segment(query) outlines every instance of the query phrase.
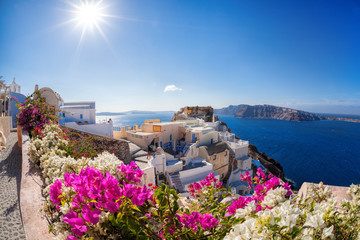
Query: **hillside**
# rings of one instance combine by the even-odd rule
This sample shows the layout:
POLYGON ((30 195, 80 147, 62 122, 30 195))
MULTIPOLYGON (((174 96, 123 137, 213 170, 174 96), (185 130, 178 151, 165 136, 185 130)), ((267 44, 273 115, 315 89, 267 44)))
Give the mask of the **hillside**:
POLYGON ((297 110, 289 108, 275 106, 269 105, 253 105, 255 106, 241 104, 236 106, 232 105, 226 108, 219 109, 215 109, 215 114, 222 114, 233 115, 239 118, 262 119, 274 119, 292 121, 307 121, 330 120, 335 120, 335 119, 318 114, 297 110))

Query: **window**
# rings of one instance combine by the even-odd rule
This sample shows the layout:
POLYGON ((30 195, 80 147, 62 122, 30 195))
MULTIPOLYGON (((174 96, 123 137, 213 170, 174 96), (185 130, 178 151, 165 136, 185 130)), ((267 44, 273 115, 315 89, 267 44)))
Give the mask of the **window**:
POLYGON ((62 117, 65 117, 65 113, 61 114, 64 116, 62 117))
POLYGON ((83 114, 80 114, 80 119, 83 119, 83 114))

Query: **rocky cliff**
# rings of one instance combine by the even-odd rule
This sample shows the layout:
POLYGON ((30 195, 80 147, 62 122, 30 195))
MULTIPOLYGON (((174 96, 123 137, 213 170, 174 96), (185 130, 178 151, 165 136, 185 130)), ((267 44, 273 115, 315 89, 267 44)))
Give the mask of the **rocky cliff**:
POLYGON ((274 119, 292 121, 311 121, 326 120, 330 120, 328 117, 313 113, 297 110, 289 108, 275 106, 269 105, 256 105, 252 106, 248 105, 240 105, 236 106, 230 105, 229 107, 216 110, 214 111, 218 114, 230 114, 236 117, 240 118, 263 119, 274 119))
POLYGON ((272 158, 267 156, 264 152, 259 152, 256 146, 249 144, 248 151, 248 155, 252 158, 256 160, 259 160, 262 165, 272 174, 277 177, 283 179, 281 180, 286 181, 284 174, 284 171, 282 167, 279 162, 278 162, 272 158))
POLYGON ((241 104, 239 105, 230 105, 227 107, 219 109, 214 109, 214 111, 216 114, 229 115, 234 115, 242 108, 247 106, 249 105, 241 104))

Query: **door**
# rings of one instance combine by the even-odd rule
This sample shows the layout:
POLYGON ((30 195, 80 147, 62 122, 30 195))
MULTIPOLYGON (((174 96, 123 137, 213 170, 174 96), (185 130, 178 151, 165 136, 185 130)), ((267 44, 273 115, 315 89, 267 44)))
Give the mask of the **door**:
POLYGON ((195 138, 196 138, 194 133, 193 135, 192 133, 192 143, 195 143, 195 138))

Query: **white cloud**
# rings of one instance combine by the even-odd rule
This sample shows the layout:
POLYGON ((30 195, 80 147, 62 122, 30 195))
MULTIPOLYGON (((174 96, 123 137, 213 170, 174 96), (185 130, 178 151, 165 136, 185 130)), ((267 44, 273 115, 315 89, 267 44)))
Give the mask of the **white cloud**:
POLYGON ((167 85, 164 90, 164 92, 175 91, 182 91, 182 89, 177 87, 174 85, 167 85))

